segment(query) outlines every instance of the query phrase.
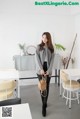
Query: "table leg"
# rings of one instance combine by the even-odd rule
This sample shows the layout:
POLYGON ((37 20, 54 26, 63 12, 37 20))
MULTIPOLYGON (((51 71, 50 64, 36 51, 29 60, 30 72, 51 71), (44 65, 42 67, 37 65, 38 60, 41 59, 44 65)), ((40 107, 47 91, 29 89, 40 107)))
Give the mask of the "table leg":
POLYGON ((58 86, 60 86, 60 68, 58 71, 58 75, 57 73, 58 77, 58 86))
POLYGON ((62 94, 62 83, 60 78, 60 97, 62 94))
POLYGON ((55 83, 57 83, 57 69, 55 69, 55 83))
POLYGON ((60 89, 60 97, 62 94, 62 82, 60 76, 60 69, 59 71, 59 75, 60 87, 59 85, 60 89))
POLYGON ((17 97, 20 98, 20 89, 19 80, 17 80, 17 97))

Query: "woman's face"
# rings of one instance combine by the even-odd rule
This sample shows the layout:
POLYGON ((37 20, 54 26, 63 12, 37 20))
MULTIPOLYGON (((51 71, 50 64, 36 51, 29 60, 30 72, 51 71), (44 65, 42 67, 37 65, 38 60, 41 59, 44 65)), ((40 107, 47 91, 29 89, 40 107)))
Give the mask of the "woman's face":
POLYGON ((48 40, 47 39, 46 35, 43 35, 42 38, 43 43, 45 43, 46 44, 48 40))

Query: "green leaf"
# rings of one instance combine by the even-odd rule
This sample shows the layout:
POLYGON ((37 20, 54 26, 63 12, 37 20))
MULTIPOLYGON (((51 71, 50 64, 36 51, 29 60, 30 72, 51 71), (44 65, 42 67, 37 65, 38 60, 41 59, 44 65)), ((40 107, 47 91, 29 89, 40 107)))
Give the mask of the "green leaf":
POLYGON ((19 48, 23 50, 24 48, 24 43, 22 46, 19 42, 19 48))
POLYGON ((59 44, 56 44, 55 42, 56 49, 65 51, 66 49, 63 45, 59 44))

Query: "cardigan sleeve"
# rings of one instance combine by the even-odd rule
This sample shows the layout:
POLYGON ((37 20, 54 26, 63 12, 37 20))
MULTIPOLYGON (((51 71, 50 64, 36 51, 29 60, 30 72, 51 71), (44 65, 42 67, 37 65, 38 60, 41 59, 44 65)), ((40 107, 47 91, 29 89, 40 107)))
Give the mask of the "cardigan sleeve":
POLYGON ((51 75, 53 66, 54 57, 54 53, 52 53, 50 65, 47 71, 49 75, 50 73, 51 75))
POLYGON ((40 53, 39 48, 39 44, 36 49, 35 55, 36 61, 36 65, 38 65, 39 69, 39 70, 43 69, 43 67, 41 63, 40 58, 39 51, 40 53))

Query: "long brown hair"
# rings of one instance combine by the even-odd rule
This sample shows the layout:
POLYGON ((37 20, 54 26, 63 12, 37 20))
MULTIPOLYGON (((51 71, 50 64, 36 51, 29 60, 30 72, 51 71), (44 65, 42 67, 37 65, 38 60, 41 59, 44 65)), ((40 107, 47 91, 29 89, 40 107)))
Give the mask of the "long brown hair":
MULTIPOLYGON (((51 52, 52 54, 54 52, 54 48, 52 43, 51 34, 49 32, 45 32, 41 35, 44 36, 42 35, 46 35, 47 41, 48 39, 47 44, 48 48, 51 52)), ((43 50, 43 48, 45 44, 43 41, 38 45, 40 46, 40 50, 43 50)))

